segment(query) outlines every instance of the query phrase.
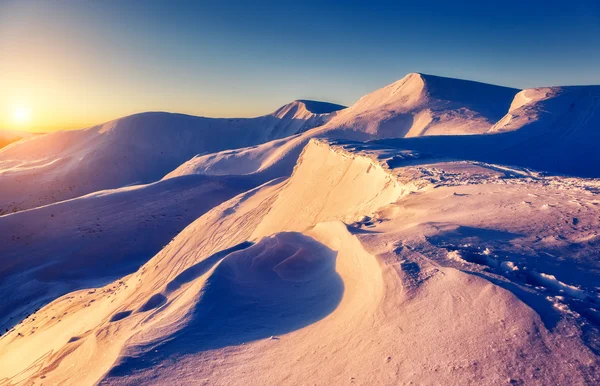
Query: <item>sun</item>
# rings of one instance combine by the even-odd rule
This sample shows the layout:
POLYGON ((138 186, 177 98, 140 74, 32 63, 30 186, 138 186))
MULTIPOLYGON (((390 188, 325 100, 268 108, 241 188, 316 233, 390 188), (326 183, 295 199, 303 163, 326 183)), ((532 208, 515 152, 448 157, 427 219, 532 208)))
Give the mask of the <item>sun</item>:
POLYGON ((26 106, 17 106, 13 109, 13 113, 12 115, 14 123, 24 125, 22 124, 26 124, 30 121, 31 117, 31 109, 26 106))

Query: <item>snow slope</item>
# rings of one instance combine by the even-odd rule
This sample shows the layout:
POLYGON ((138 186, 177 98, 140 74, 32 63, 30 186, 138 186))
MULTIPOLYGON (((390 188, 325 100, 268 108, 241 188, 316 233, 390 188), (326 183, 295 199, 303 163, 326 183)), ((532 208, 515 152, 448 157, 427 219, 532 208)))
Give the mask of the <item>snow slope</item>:
MULTIPOLYGON (((11 383, 120 384, 298 384, 311 383, 400 384, 404 383, 483 384, 593 384, 600 381, 597 284, 600 274, 597 219, 600 211, 596 180, 505 174, 500 166, 465 162, 397 163, 393 148, 333 144, 314 140, 304 149, 292 176, 243 193, 202 215, 135 273, 106 286, 71 293, 47 305, 0 339, 0 377, 11 383)), ((412 153, 396 153, 408 161, 412 153)))
POLYGON ((468 136, 457 136, 391 139, 373 142, 374 144, 391 145, 398 149, 410 150, 423 153, 432 158, 450 158, 462 160, 470 160, 516 166, 545 172, 587 177, 600 177, 600 154, 595 149, 600 137, 600 86, 574 86, 567 87, 525 90, 517 95, 509 113, 498 122, 487 134, 468 136))
POLYGON ((411 73, 402 79, 363 97, 348 109, 344 110, 328 123, 328 127, 334 131, 343 128, 368 134, 368 138, 388 138, 415 137, 429 135, 477 134, 488 131, 507 111, 513 98, 519 90, 476 82, 416 73, 411 73))
POLYGON ((12 130, 0 129, 0 148, 4 147, 11 143, 18 141, 24 138, 28 138, 36 134, 25 132, 12 130))
POLYGON ((205 154, 223 150, 255 145, 294 134, 322 124, 332 117, 340 106, 322 102, 306 101, 295 101, 266 116, 246 119, 218 119, 157 112, 136 114, 84 130, 51 133, 14 144, 0 150, 0 212, 9 213, 75 197, 102 189, 113 188, 134 184, 154 182, 196 154, 205 154))
POLYGON ((205 155, 198 155, 183 163, 163 178, 169 178, 186 175, 200 174, 209 175, 237 175, 257 173, 268 173, 274 177, 289 176, 301 149, 301 145, 306 143, 311 135, 296 135, 254 146, 218 152, 205 155), (291 148, 296 150, 293 154, 289 154, 291 148))
POLYGON ((108 283, 118 277, 134 272, 160 250, 187 225, 215 206, 262 183, 257 178, 211 177, 197 175, 172 179, 151 184, 98 192, 74 199, 0 217, 0 291, 4 296, 0 300, 0 329, 9 328, 37 308, 68 292, 88 286, 95 286, 108 283))

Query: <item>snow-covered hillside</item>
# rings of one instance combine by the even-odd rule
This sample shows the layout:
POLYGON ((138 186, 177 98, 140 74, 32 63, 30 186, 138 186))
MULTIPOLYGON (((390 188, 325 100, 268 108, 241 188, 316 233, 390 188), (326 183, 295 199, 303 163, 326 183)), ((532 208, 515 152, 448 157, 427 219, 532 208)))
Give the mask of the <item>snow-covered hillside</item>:
POLYGON ((12 143, 20 140, 24 138, 30 138, 36 134, 21 131, 9 130, 4 129, 0 129, 0 149, 12 143))
POLYGON ((317 137, 333 139, 352 139, 367 140, 391 138, 416 137, 434 135, 464 135, 484 133, 492 129, 494 123, 505 115, 514 97, 518 90, 475 82, 440 77, 416 73, 412 73, 398 81, 363 97, 349 108, 340 111, 328 122, 322 126, 285 140, 278 140, 255 147, 237 149, 196 157, 185 163, 167 176, 199 173, 206 174, 216 174, 268 172, 274 177, 289 175, 301 150, 311 138, 317 137))
POLYGON ((427 135, 477 134, 487 132, 507 111, 513 98, 519 90, 475 82, 441 77, 417 73, 412 73, 400 80, 363 97, 349 108, 343 111, 327 124, 332 129, 343 128, 368 134, 370 138, 388 138, 415 137, 427 135))
POLYGON ((255 188, 221 204, 195 221, 138 271, 103 287, 74 292, 57 300, 33 314, 0 339, 0 373, 13 383, 28 380, 34 383, 123 384, 190 384, 210 380, 225 384, 292 384, 321 379, 329 383, 394 384, 411 382, 497 384, 509 380, 519 383, 592 384, 600 379, 598 353, 597 284, 600 273, 598 261, 598 196, 591 191, 598 181, 552 177, 533 180, 527 174, 508 176, 498 166, 459 162, 391 166, 394 147, 371 149, 313 141, 304 150, 291 179, 255 188))
POLYGON ((14 144, 0 150, 0 213, 8 213, 68 199, 99 190, 156 181, 185 161, 196 155, 259 144, 298 133, 322 124, 331 118, 341 106, 323 102, 305 101, 295 101, 266 116, 246 119, 228 119, 208 118, 157 112, 137 114, 112 121, 89 129, 51 133, 14 144))
POLYGON ((147 384, 220 384, 227 385, 358 384, 594 385, 600 383, 600 157, 600 86, 555 87, 519 90, 421 74, 412 74, 366 96, 348 108, 321 102, 296 101, 267 116, 240 120, 204 118, 149 112, 85 130, 56 133, 10 145, 0 152, 0 200, 19 199, 32 208, 0 216, 0 384, 130 385, 147 384), (113 184, 119 188, 82 195, 85 190, 113 184))
POLYGON ((124 275, 132 273, 159 251, 190 223, 215 206, 238 194, 260 185, 262 180, 252 177, 212 177, 193 175, 145 185, 97 192, 81 197, 0 217, 0 244, 2 248, 0 255, 0 293, 5 295, 0 300, 0 330, 12 327, 14 323, 46 303, 66 293, 77 289, 104 284, 124 275))
POLYGON ((551 88, 524 90, 516 96, 510 111, 486 134, 480 135, 394 139, 381 142, 389 145, 393 143, 397 148, 425 153, 428 157, 449 158, 480 161, 534 169, 538 171, 588 177, 600 177, 600 153, 595 150, 600 139, 600 86, 578 86, 572 87, 551 88))

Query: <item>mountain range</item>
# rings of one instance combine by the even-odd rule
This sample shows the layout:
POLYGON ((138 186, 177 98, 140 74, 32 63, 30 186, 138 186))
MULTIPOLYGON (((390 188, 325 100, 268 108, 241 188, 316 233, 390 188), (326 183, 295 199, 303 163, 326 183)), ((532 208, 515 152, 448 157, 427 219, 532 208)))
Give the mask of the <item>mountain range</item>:
POLYGON ((349 107, 299 99, 261 117, 232 119, 210 118, 160 112, 140 113, 81 130, 55 132, 23 139, 0 148, 0 384, 136 385, 141 384, 541 384, 597 384, 600 380, 600 170, 600 86, 547 87, 522 90, 464 80, 414 73, 363 97, 349 107))

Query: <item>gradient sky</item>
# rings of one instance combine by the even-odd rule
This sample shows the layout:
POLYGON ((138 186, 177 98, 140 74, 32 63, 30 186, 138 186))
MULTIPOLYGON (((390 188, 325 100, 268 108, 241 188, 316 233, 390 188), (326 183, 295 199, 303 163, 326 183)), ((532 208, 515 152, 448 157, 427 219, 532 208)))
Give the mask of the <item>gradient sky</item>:
POLYGON ((224 117, 263 115, 294 99, 318 99, 349 105, 365 94, 401 78, 410 71, 476 80, 522 88, 549 85, 580 84, 600 84, 600 0, 540 1, 460 1, 430 0, 421 4, 417 1, 364 2, 318 1, 158 1, 140 0, 54 1, 0 0, 0 128, 35 131, 81 128, 136 112, 155 110, 224 117), (18 122, 14 116, 19 109, 31 118, 18 122))

